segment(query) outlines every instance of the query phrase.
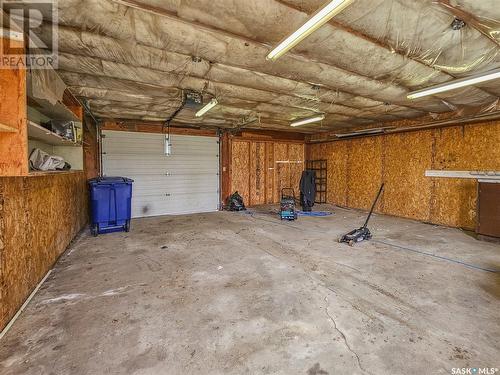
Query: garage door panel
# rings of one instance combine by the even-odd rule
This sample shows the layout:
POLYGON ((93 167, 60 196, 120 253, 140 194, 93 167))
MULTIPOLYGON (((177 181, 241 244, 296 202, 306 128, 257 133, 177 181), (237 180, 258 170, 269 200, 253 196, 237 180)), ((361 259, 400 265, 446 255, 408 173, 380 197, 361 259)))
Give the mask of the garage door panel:
MULTIPOLYGON (((183 173, 172 171, 162 171, 161 175, 150 170, 146 171, 140 169, 140 167, 130 168, 120 167, 122 168, 114 168, 113 171, 116 176, 124 176, 134 178, 129 176, 135 176, 138 178, 149 178, 161 176, 167 176, 168 173, 171 176, 183 176, 190 177, 194 174, 213 175, 217 175, 217 170, 199 172, 199 168, 194 167, 185 169, 183 173)), ((105 175, 111 176, 109 173, 105 175)))
POLYGON ((132 206, 133 218, 140 217, 164 215, 166 211, 172 214, 182 214, 202 212, 214 212, 214 205, 217 205, 217 199, 207 199, 207 195, 203 194, 184 194, 184 196, 170 196, 170 197, 158 195, 139 197, 133 200, 132 206))
POLYGON ((170 196, 180 198, 185 198, 185 196, 198 194, 205 195, 213 195, 213 190, 210 190, 202 186, 194 188, 187 193, 180 188, 179 187, 175 188, 156 189, 144 189, 140 195, 134 196, 138 199, 143 197, 160 196, 170 196))
MULTIPOLYGON (((195 157, 204 156, 218 158, 218 149, 214 149, 213 144, 209 147, 199 148, 196 146, 185 146, 190 147, 189 150, 180 151, 179 145, 172 146, 171 155, 166 156, 163 146, 158 150, 152 152, 146 148, 148 147, 138 149, 134 152, 130 152, 129 150, 124 150, 121 145, 120 148, 116 147, 116 149, 103 148, 103 152, 117 157, 123 157, 140 155, 145 157, 156 158, 161 157, 166 159, 173 160, 180 158, 183 159, 187 157, 195 157)), ((215 143, 216 147, 217 143, 215 143)))
MULTIPOLYGON (((215 172, 210 174, 204 173, 200 173, 196 174, 176 175, 171 176, 161 175, 142 176, 134 183, 134 187, 137 189, 148 187, 160 188, 161 187, 182 185, 183 187, 196 186, 212 186, 217 182, 218 176, 215 172)), ((130 178, 134 179, 135 175, 129 175, 130 178)))
POLYGON ((209 160, 189 161, 185 163, 180 162, 172 163, 167 160, 145 161, 134 161, 134 159, 109 160, 108 158, 105 165, 107 170, 120 171, 128 171, 129 174, 148 175, 165 174, 169 173, 174 174, 191 174, 198 171, 204 171, 204 173, 217 173, 217 159, 209 160))
POLYGON ((143 133, 104 131, 103 146, 103 170, 106 175, 125 176, 133 179, 132 217, 136 217, 216 211, 218 207, 219 196, 218 192, 219 176, 219 146, 216 138, 212 137, 184 136, 171 135, 172 155, 164 155, 164 135, 143 133))
POLYGON ((103 152, 111 154, 147 154, 156 155, 164 152, 164 142, 162 137, 157 134, 135 133, 114 131, 114 132, 104 131, 103 146, 103 152))
POLYGON ((217 186, 218 175, 212 175, 210 176, 192 176, 188 179, 178 178, 174 178, 174 179, 166 177, 162 180, 158 179, 144 181, 139 178, 130 177, 135 180, 134 187, 134 196, 140 196, 145 194, 164 193, 175 193, 194 192, 213 193, 213 186, 217 186))
POLYGON ((113 156, 104 155, 107 162, 122 165, 127 162, 134 162, 146 168, 156 168, 168 166, 170 167, 176 166, 181 169, 185 165, 198 165, 202 168, 213 166, 213 162, 217 162, 218 158, 215 156, 208 155, 196 156, 187 156, 183 158, 177 157, 178 158, 170 157, 158 157, 154 158, 143 155, 129 155, 119 156, 111 155, 113 156))
MULTIPOLYGON (((109 137, 109 132, 105 132, 106 136, 103 141, 103 152, 107 154, 118 155, 148 155, 152 156, 161 155, 168 157, 164 153, 165 143, 164 136, 160 134, 152 134, 134 133, 133 138, 129 132, 113 132, 120 133, 111 135, 112 138, 108 143, 106 137, 109 137)), ((212 154, 216 156, 218 152, 218 146, 214 147, 217 143, 217 138, 213 137, 189 137, 197 139, 190 139, 180 138, 188 136, 181 136, 171 135, 172 153, 169 157, 212 154)))

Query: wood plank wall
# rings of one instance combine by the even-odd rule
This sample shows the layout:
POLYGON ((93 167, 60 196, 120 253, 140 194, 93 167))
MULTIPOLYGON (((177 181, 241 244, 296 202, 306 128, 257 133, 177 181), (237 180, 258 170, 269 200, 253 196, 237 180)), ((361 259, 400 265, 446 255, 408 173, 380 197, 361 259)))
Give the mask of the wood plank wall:
POLYGON ((0 331, 5 326, 38 283, 52 266, 78 232, 86 225, 88 217, 88 207, 86 179, 84 172, 63 172, 55 174, 38 174, 22 177, 0 177, 0 331))
POLYGON ((299 193, 299 182, 304 166, 304 142, 276 141, 249 139, 232 139, 231 144, 231 193, 238 191, 244 199, 245 205, 250 206, 264 204, 279 203, 282 187, 294 187, 297 197, 299 193))
POLYGON ((475 229, 476 224, 477 184, 476 180, 428 178, 423 175, 427 169, 450 170, 500 170, 500 121, 419 131, 307 145, 310 159, 328 159, 328 202, 346 207, 368 209, 382 181, 386 182, 385 191, 377 207, 377 212, 448 226, 475 229))

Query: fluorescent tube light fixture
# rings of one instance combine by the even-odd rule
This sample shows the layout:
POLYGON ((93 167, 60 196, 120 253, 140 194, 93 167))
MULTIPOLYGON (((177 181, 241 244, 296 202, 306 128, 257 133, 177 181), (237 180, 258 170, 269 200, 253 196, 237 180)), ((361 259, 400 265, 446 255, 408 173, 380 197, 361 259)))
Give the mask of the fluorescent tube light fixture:
POLYGON ((339 13, 350 4, 354 0, 334 0, 327 3, 324 7, 320 9, 305 22, 300 28, 284 39, 267 55, 267 60, 276 60, 287 52, 311 34, 322 26, 338 13, 339 13))
POLYGON ((218 105, 218 100, 214 98, 202 108, 195 114, 196 117, 200 117, 204 115, 205 113, 209 111, 213 108, 218 105))
POLYGON ((388 130, 394 129, 394 127, 383 127, 381 128, 375 128, 359 130, 348 133, 342 133, 336 134, 334 135, 338 138, 347 138, 366 135, 373 135, 382 134, 386 132, 388 130))
POLYGON ((410 92, 407 96, 408 99, 414 99, 427 96, 460 88, 500 78, 500 69, 496 69, 491 71, 476 75, 455 80, 434 86, 420 90, 412 92, 410 92))
POLYGON ((290 124, 290 126, 295 127, 307 124, 316 122, 321 121, 325 118, 325 115, 321 114, 322 115, 312 116, 314 117, 305 118, 294 121, 290 124))

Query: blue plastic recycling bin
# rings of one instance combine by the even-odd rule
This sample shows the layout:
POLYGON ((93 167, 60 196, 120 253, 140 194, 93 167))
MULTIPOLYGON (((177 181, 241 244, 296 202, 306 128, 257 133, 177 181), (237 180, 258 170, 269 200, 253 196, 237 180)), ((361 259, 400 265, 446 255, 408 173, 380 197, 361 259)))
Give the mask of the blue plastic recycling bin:
POLYGON ((133 180, 125 177, 100 177, 89 180, 91 219, 91 230, 93 235, 96 236, 101 233, 115 232, 125 230, 127 233, 130 229, 131 209, 132 187, 133 180))

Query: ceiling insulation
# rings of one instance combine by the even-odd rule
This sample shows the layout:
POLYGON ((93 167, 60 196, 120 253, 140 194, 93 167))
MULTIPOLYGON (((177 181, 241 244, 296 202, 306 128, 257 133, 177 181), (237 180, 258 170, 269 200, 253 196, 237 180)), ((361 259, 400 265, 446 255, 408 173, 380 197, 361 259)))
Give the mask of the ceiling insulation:
POLYGON ((194 118, 194 110, 182 110, 173 123, 229 128, 237 126, 249 118, 261 118, 244 126, 250 128, 292 130, 310 133, 377 126, 384 122, 410 119, 439 113, 468 111, 472 108, 498 110, 499 84, 494 81, 415 100, 406 99, 407 92, 500 67, 500 11, 496 0, 356 0, 333 19, 275 62, 266 61, 266 55, 282 38, 297 29, 314 12, 324 4, 325 0, 64 0, 59 0, 59 74, 76 97, 88 99, 91 110, 102 118, 163 121, 179 107, 183 89, 196 90, 219 100, 220 104, 201 118, 194 118), (325 113, 325 120, 296 129, 289 128, 292 120, 325 113), (456 30, 451 26, 458 16, 466 25, 456 30))

